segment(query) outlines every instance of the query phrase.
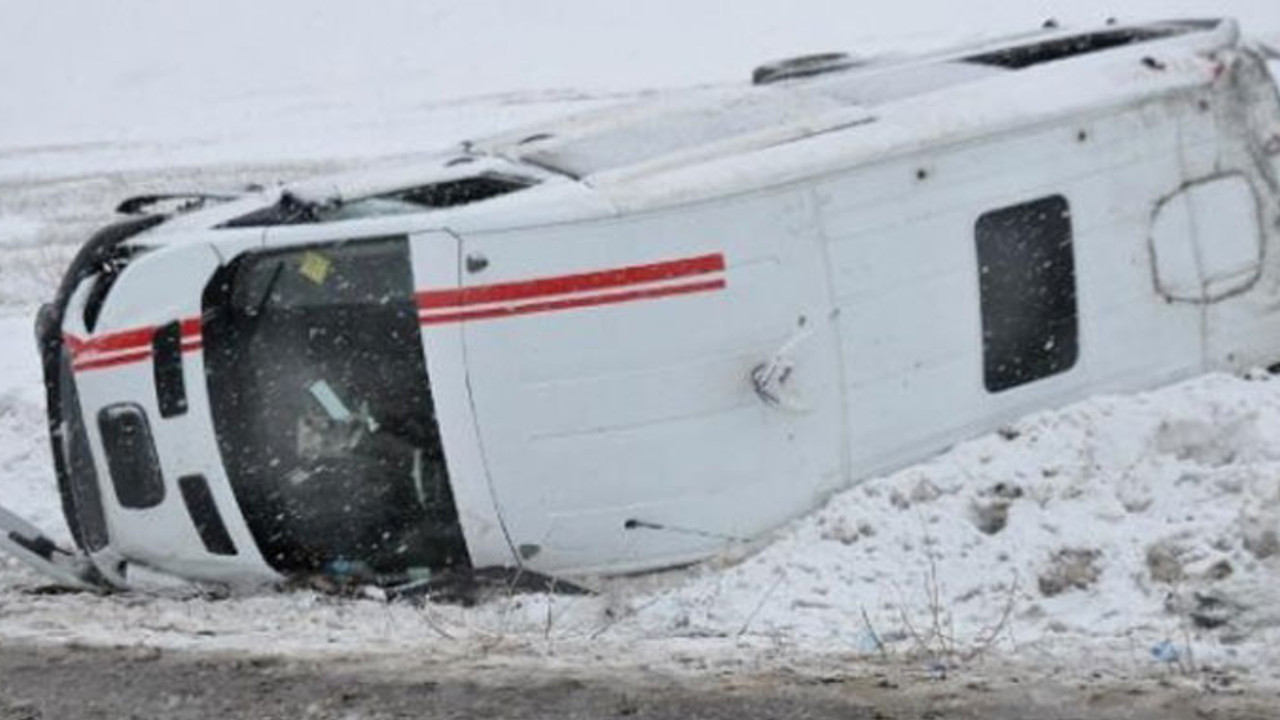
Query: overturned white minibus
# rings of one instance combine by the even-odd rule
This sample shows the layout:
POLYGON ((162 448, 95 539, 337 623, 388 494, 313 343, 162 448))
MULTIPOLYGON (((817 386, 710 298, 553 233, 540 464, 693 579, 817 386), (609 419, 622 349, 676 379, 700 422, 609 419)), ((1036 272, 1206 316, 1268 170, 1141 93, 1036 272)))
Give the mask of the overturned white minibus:
POLYGON ((204 581, 247 582, 320 575, 391 585, 498 566, 562 576, 640 571, 696 561, 761 538, 855 481, 902 466, 1024 414, 1101 392, 1134 391, 1215 369, 1237 371, 1280 363, 1280 103, 1263 46, 1242 41, 1234 21, 1178 21, 1074 31, 1057 29, 927 56, 869 59, 824 54, 762 66, 751 84, 673 94, 461 145, 427 160, 229 197, 191 196, 180 211, 158 212, 152 196, 124 204, 132 219, 102 231, 84 248, 40 322, 55 462, 67 518, 80 549, 64 552, 18 518, 0 512, 0 545, 70 585, 124 586, 130 563, 204 581))

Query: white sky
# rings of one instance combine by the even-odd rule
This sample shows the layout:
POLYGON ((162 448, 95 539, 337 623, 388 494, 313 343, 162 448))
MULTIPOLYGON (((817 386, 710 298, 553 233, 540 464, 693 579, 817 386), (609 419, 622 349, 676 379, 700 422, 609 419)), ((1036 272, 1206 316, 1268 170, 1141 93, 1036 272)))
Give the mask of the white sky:
POLYGON ((553 88, 615 89, 696 84, 744 78, 760 60, 836 48, 871 53, 895 48, 927 46, 1033 28, 1051 15, 1071 24, 1094 24, 1114 15, 1123 19, 1234 14, 1251 30, 1280 34, 1280 3, 1273 0, 893 0, 757 0, 730 2, 703 0, 535 0, 383 0, 359 3, 312 0, 224 0, 200 3, 165 0, 0 0, 0 148, 171 136, 182 128, 231 130, 263 122, 288 123, 291 118, 341 107, 373 117, 422 104, 483 94, 553 88))

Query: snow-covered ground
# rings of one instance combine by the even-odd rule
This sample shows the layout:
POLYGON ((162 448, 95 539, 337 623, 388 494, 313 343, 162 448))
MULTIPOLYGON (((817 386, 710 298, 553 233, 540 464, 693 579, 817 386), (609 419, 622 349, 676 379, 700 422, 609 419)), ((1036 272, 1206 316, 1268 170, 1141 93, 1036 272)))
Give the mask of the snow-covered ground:
MULTIPOLYGON (((224 599, 180 590, 105 598, 34 594, 40 579, 0 559, 0 640, 152 645, 217 650, 484 658, 533 657, 539 662, 741 667, 851 657, 968 660, 998 656, 1051 667, 1089 656, 1142 674, 1201 664, 1250 669, 1255 678, 1280 678, 1280 380, 1212 376, 1136 397, 1104 397, 1025 419, 919 466, 851 489, 756 553, 665 575, 601 583, 596 598, 502 594, 474 609, 346 600, 304 592, 224 599)), ((0 2, 0 374, 0 502, 65 538, 52 479, 31 323, 36 303, 48 296, 69 253, 120 197, 167 187, 216 188, 304 175, 434 147, 551 115, 679 86, 739 81, 761 60, 830 48, 872 53, 929 47, 1030 28, 1051 16, 1076 24, 1121 18, 1235 14, 1259 32, 1280 36, 1280 5, 1256 0, 1070 0, 862 3, 823 0, 700 2, 599 3, 592 0, 385 2, 372 6, 307 1, 192 3, 134 0, 112 3, 0 2)))
MULTIPOLYGON (((854 658, 966 663, 990 657, 1017 657, 1042 667, 1074 663, 1087 655, 1097 665, 1139 673, 1206 665, 1280 683, 1280 454, 1280 380, 1262 375, 1249 379, 1214 375, 1137 397, 1105 397, 1033 416, 918 466, 847 491, 753 556, 647 578, 601 582, 599 597, 497 594, 479 607, 388 605, 377 599, 345 600, 304 592, 216 600, 183 590, 110 597, 33 595, 41 580, 15 567, 0 573, 0 639, 150 645, 172 648, 310 654, 533 658, 552 662, 752 667, 854 658)), ((47 526, 55 526, 58 510, 47 484, 34 362, 8 359, 4 367, 7 389, 0 397, 0 460, 9 475, 5 498, 47 526)), ((11 338, 12 321, 0 325, 11 338)))

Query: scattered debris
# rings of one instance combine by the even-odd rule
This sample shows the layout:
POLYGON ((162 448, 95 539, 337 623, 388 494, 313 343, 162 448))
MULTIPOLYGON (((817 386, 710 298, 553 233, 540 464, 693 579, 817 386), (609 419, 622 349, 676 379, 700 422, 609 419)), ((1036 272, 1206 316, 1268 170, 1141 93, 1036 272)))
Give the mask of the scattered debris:
POLYGON ((971 505, 970 514, 974 524, 982 533, 989 535, 994 535, 1004 530, 1008 523, 1010 503, 1004 499, 985 503, 975 502, 971 505))
POLYGON ((1165 640, 1151 648, 1151 654, 1153 658, 1159 662, 1170 664, 1176 663, 1180 661, 1182 655, 1176 644, 1169 640, 1165 640))
POLYGON ((1056 551, 1051 558, 1049 567, 1038 577, 1038 586, 1041 594, 1047 597, 1053 597, 1070 590, 1086 590, 1097 582, 1102 572, 1099 562, 1102 556, 1100 551, 1093 549, 1083 549, 1069 548, 1056 551))
POLYGON ((1222 560, 1213 564, 1205 573, 1204 578, 1210 581, 1219 581, 1224 580, 1232 576, 1234 572, 1234 568, 1230 562, 1226 560, 1222 560))
POLYGON ((1245 522, 1243 532, 1243 547, 1258 560, 1264 560, 1280 554, 1280 534, 1274 529, 1264 527, 1257 523, 1251 523, 1245 522))
POLYGON ((913 488, 909 496, 910 502, 917 505, 924 504, 935 501, 942 495, 942 491, 927 478, 922 478, 913 488))
POLYGON ((866 521, 855 521, 848 518, 840 517, 828 522, 821 522, 822 529, 820 536, 823 540, 838 542, 847 546, 855 544, 859 539, 872 537, 876 534, 874 527, 866 521))
POLYGON ((1148 546, 1146 557, 1146 564, 1152 580, 1158 583, 1175 584, 1186 578, 1181 557, 1185 551, 1171 542, 1165 541, 1148 546))
POLYGON ((1194 596, 1196 607, 1190 612, 1189 616, 1196 627, 1208 630, 1212 630, 1225 626, 1247 609, 1231 600, 1218 596, 1196 592, 1194 596))
POLYGON ((1011 483, 999 482, 994 485, 983 492, 983 495, 1002 499, 1012 501, 1020 499, 1024 496, 1024 492, 1021 486, 1011 483))

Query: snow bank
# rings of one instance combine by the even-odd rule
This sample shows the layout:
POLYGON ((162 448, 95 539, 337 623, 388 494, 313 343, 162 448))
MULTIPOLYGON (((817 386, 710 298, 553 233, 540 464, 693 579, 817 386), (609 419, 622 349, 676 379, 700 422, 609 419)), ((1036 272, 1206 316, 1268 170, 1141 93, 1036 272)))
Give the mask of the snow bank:
MULTIPOLYGON (((563 663, 651 663, 679 665, 732 661, 765 664, 835 656, 966 661, 987 654, 1045 660, 1089 655, 1097 664, 1152 667, 1189 658, 1219 666, 1277 667, 1280 656, 1280 393, 1280 380, 1213 375, 1145 395, 1097 398, 1062 410, 1037 414, 920 465, 848 490, 749 557, 656 576, 600 582, 598 597, 500 594, 477 607, 387 605, 375 599, 337 599, 308 592, 213 600, 192 589, 110 597, 32 595, 41 581, 12 564, 0 564, 0 639, 147 645, 215 650, 470 657, 496 650, 556 657, 563 663)), ((3 502, 51 526, 57 513, 34 385, 34 357, 5 355, 0 393, 0 470, 7 480, 3 502)), ((24 323, 6 317, 0 331, 10 341, 24 323)))
POLYGON ((33 245, 37 242, 44 224, 37 220, 16 216, 0 216, 0 248, 20 247, 33 245))
POLYGON ((1166 635, 1182 643, 1185 633, 1221 650, 1278 638, 1280 614, 1280 382, 1212 376, 1147 395, 1098 398, 1066 409, 1033 416, 929 462, 842 494, 754 558, 655 597, 635 621, 657 631, 726 635, 742 631, 775 634, 812 647, 875 649, 888 638, 903 648, 972 650, 985 643, 1036 644, 1064 637, 1103 639, 1166 635), (941 636, 929 637, 937 612, 941 636))

